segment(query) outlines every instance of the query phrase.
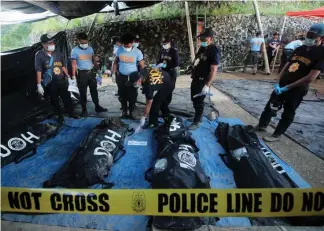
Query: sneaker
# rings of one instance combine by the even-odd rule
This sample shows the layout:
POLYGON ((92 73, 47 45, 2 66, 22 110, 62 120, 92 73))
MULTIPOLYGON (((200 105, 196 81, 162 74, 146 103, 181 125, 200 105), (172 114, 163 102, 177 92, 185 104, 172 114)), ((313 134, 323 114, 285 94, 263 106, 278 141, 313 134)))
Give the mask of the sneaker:
POLYGON ((106 112, 109 110, 106 108, 104 108, 99 105, 95 107, 95 111, 98 113, 102 112, 106 112))
POLYGON ((194 130, 200 127, 200 122, 194 122, 187 128, 190 130, 194 130))
POLYGON ((263 137, 263 140, 267 142, 275 142, 280 140, 281 136, 282 135, 271 135, 273 136, 269 136, 263 137))
POLYGON ((88 113, 86 109, 83 109, 81 115, 81 117, 87 117, 88 115, 88 113))
POLYGON ((256 125, 253 130, 256 131, 266 132, 267 131, 266 127, 261 127, 263 126, 256 125))

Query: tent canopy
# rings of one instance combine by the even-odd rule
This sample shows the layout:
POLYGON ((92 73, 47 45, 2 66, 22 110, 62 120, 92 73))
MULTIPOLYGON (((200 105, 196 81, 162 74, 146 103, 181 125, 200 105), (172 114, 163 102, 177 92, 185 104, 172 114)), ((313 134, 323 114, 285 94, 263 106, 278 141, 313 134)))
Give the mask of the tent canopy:
POLYGON ((307 11, 291 12, 291 11, 286 13, 287 16, 296 16, 308 18, 324 18, 324 6, 313 10, 307 11))
MULTIPOLYGON (((113 1, 27 1, 1 1, 1 11, 18 11, 22 13, 29 14, 41 13, 47 11, 49 11, 55 14, 60 15, 68 19, 70 19, 87 16, 100 11, 105 7, 109 5, 112 5, 113 1)), ((126 1, 125 3, 129 9, 144 7, 150 6, 161 1, 126 1)))

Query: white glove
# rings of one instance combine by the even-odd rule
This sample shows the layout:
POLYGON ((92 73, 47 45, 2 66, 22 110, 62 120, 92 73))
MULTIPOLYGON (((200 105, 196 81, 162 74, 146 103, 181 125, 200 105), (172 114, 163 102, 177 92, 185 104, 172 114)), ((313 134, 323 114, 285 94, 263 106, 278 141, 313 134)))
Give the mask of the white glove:
POLYGON ((135 133, 136 133, 140 132, 145 123, 145 121, 146 117, 142 116, 140 120, 140 122, 139 126, 135 129, 135 133))
POLYGON ((198 59, 196 59, 194 63, 194 67, 196 67, 200 61, 199 57, 198 59))
POLYGON ((142 116, 140 120, 140 125, 141 127, 144 126, 146 118, 145 116, 142 116))
POLYGON ((76 80, 76 77, 74 76, 71 77, 72 80, 76 80))
POLYGON ((37 84, 37 91, 40 95, 44 95, 44 90, 41 84, 37 84))
POLYGON ((115 59, 115 57, 109 57, 109 61, 114 61, 115 59))
POLYGON ((114 72, 112 75, 112 82, 115 83, 116 83, 116 74, 114 72))
POLYGON ((210 89, 206 84, 203 88, 201 93, 204 95, 207 95, 209 93, 209 89, 210 89))

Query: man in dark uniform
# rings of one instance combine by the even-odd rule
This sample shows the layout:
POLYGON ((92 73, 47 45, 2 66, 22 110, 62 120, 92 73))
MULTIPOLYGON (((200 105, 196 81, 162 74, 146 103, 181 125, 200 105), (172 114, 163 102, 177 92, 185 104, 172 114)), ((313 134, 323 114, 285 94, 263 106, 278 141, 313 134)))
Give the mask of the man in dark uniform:
MULTIPOLYGON (((157 61, 158 64, 163 63, 162 70, 168 72, 172 78, 173 84, 175 87, 176 79, 178 74, 178 70, 179 66, 180 65, 178 52, 176 48, 171 47, 171 38, 169 37, 165 37, 162 41, 162 48, 159 53, 158 62, 157 61)), ((171 93, 168 99, 169 103, 171 103, 172 99, 172 95, 171 93)), ((174 90, 173 88, 172 91, 174 90)))
POLYGON ((270 98, 260 118, 259 123, 254 129, 258 131, 265 131, 272 117, 276 116, 276 112, 282 108, 284 108, 281 118, 272 136, 264 137, 265 141, 271 142, 279 140, 282 134, 284 134, 294 119, 295 113, 296 110, 307 93, 309 85, 318 75, 324 68, 324 48, 318 45, 324 40, 324 24, 314 24, 308 32, 303 46, 297 48, 280 73, 270 98))
POLYGON ((268 40, 267 52, 269 67, 276 54, 279 50, 281 43, 281 41, 279 39, 279 33, 277 32, 275 32, 272 39, 268 40))
POLYGON ((216 75, 218 67, 220 63, 220 51, 213 42, 213 37, 216 33, 210 28, 206 28, 204 32, 199 35, 201 42, 201 46, 198 51, 195 58, 194 65, 191 78, 192 78, 191 89, 191 98, 195 110, 195 114, 193 123, 189 127, 189 129, 195 129, 199 127, 202 119, 204 107, 204 100, 206 96, 209 92, 210 87, 216 75))
POLYGON ((44 48, 38 52, 35 57, 35 68, 37 76, 37 90, 40 95, 44 95, 44 89, 42 85, 42 81, 44 74, 50 70, 52 77, 52 81, 45 86, 49 94, 53 108, 54 107, 55 112, 59 114, 59 120, 63 121, 62 111, 60 106, 59 97, 60 96, 64 104, 64 106, 70 117, 75 118, 79 118, 74 112, 70 93, 68 90, 68 81, 66 77, 70 78, 70 77, 66 68, 66 61, 63 56, 59 51, 55 51, 55 44, 53 40, 49 38, 47 34, 41 36, 40 40, 44 48))
POLYGON ((160 68, 145 68, 142 72, 142 83, 143 89, 142 93, 145 94, 146 100, 146 104, 143 115, 140 121, 140 127, 143 127, 146 119, 149 115, 149 124, 144 128, 150 128, 157 127, 158 123, 158 115, 161 110, 163 118, 167 119, 170 112, 169 107, 168 108, 169 103, 168 99, 174 88, 174 81, 172 81, 172 78, 169 73, 165 71, 161 71, 160 68), (154 96, 154 91, 156 93, 154 96))

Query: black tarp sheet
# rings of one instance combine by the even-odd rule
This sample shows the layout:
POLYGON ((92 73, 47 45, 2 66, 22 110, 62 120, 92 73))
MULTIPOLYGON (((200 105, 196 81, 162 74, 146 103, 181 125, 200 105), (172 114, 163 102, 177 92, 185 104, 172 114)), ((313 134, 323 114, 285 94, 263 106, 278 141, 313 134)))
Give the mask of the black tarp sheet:
MULTIPOLYGON (((60 15, 68 19, 70 19, 87 16, 92 14, 97 13, 105 7, 112 4, 112 1, 35 1, 29 2, 21 1, 15 2, 17 1, 2 1, 1 11, 16 10, 28 14, 45 12, 47 10, 58 15, 60 15)), ((130 9, 150 6, 161 1, 126 1, 125 3, 130 9)))
MULTIPOLYGON (((34 67, 34 59, 36 52, 42 49, 42 45, 38 43, 32 46, 18 49, 3 53, 1 53, 1 122, 2 134, 13 131, 15 127, 19 126, 26 123, 30 120, 34 121, 37 115, 44 113, 49 113, 51 110, 50 104, 47 97, 43 102, 38 101, 38 96, 36 90, 36 73, 34 67)), ((65 32, 60 32, 53 37, 55 41, 57 50, 67 57, 70 55, 70 49, 68 45, 65 32)))

